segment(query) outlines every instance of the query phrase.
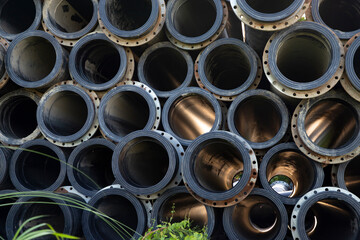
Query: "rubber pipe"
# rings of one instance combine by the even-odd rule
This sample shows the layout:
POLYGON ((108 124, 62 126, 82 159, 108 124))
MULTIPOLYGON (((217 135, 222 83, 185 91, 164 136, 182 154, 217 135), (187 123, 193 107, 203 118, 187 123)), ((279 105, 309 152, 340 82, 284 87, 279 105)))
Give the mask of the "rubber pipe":
POLYGON ((6 70, 5 65, 5 60, 7 51, 9 44, 9 42, 5 39, 1 37, 0 38, 0 89, 1 89, 6 85, 9 80, 9 77, 6 70))
MULTIPOLYGON (((13 151, 9 148, 6 146, 0 145, 0 189, 13 189, 13 186, 10 180, 10 177, 8 172, 9 168, 9 166, 11 163, 11 157, 13 153, 13 151)), ((4 236, 4 235, 0 233, 0 236, 4 236)))

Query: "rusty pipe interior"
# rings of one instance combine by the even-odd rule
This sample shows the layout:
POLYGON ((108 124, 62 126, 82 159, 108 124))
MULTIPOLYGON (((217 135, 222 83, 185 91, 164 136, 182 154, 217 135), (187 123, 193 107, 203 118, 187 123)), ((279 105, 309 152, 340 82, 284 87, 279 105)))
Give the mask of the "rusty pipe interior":
POLYGON ((356 159, 351 160, 346 167, 344 174, 344 179, 346 187, 348 190, 358 196, 360 196, 360 163, 359 158, 354 158, 356 159))

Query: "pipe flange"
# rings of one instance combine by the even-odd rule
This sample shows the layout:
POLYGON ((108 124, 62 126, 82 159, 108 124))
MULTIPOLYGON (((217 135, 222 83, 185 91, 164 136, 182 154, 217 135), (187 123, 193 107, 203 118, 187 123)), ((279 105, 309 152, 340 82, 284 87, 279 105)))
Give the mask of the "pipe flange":
MULTIPOLYGON (((345 54, 343 46, 341 42, 334 33, 328 30, 330 34, 331 34, 336 38, 339 49, 339 57, 340 55, 339 63, 336 69, 327 82, 317 87, 305 90, 294 89, 286 85, 278 80, 274 73, 271 69, 269 56, 272 43, 275 39, 279 38, 279 36, 284 35, 283 31, 278 33, 273 34, 268 41, 265 47, 263 55, 263 64, 264 72, 268 80, 272 86, 278 91, 283 94, 292 98, 301 99, 306 99, 310 98, 317 97, 331 90, 337 83, 340 79, 344 71, 345 58, 345 54)), ((306 22, 298 23, 299 24, 316 24, 314 23, 306 22)), ((283 30, 288 31, 290 30, 283 30)))
MULTIPOLYGON (((302 100, 298 105, 295 110, 292 117, 291 122, 291 128, 293 139, 299 149, 308 157, 314 160, 323 164, 337 164, 342 163, 348 161, 352 159, 356 156, 360 154, 360 145, 355 143, 360 141, 360 134, 357 134, 356 138, 351 142, 351 146, 346 148, 342 148, 340 153, 335 149, 328 149, 317 146, 313 143, 307 135, 304 124, 305 118, 308 110, 317 103, 322 100, 326 99, 330 99, 339 98, 346 102, 350 103, 354 106, 358 106, 360 104, 354 100, 344 92, 337 92, 333 90, 327 94, 321 96, 317 98, 307 99, 302 100), (302 129, 299 132, 299 126, 302 129), (349 149, 348 152, 344 150, 349 149)), ((357 114, 360 115, 359 110, 357 110, 357 114)), ((356 108, 360 109, 360 106, 356 108)))
POLYGON ((98 114, 98 110, 100 105, 100 101, 97 95, 94 91, 84 88, 79 84, 75 81, 65 81, 58 83, 45 92, 40 101, 38 110, 37 115, 38 122, 42 122, 44 124, 42 117, 40 117, 41 113, 41 107, 45 102, 53 93, 57 92, 57 89, 68 85, 73 86, 77 88, 81 91, 88 95, 94 108, 94 115, 89 124, 88 128, 84 132, 84 134, 74 141, 70 141, 68 142, 59 140, 57 137, 50 136, 48 133, 48 130, 44 130, 39 123, 40 130, 46 139, 52 143, 58 146, 63 147, 75 147, 88 140, 95 134, 99 127, 98 114))
POLYGON ((150 42, 152 40, 160 33, 164 25, 165 21, 166 8, 164 0, 158 0, 159 4, 159 14, 156 22, 153 28, 150 32, 138 38, 123 38, 116 35, 109 31, 105 26, 100 16, 100 12, 98 15, 98 19, 99 25, 104 34, 111 40, 116 43, 123 46, 131 47, 135 47, 143 45, 150 42))
MULTIPOLYGON (((5 58, 5 53, 3 57, 3 62, 2 64, 4 68, 4 73, 1 77, 0 75, 0 89, 2 89, 6 84, 9 80, 9 76, 4 66, 5 62, 4 60, 5 58)), ((2 48, 4 48, 5 51, 7 51, 9 44, 9 42, 4 38, 0 37, 0 44, 2 48)))
MULTIPOLYGON (((251 85, 242 91, 230 96, 226 94, 220 94, 215 90, 220 90, 213 86, 209 88, 214 88, 215 91, 213 91, 206 86, 213 85, 207 80, 204 81, 206 82, 202 82, 199 71, 199 63, 202 55, 211 45, 204 50, 199 54, 195 62, 194 68, 195 78, 197 83, 199 87, 209 92, 213 95, 219 100, 224 101, 233 101, 238 95, 247 90, 257 89, 262 77, 262 71, 263 71, 260 58, 258 56, 250 47, 248 51, 253 52, 256 58, 257 70, 253 80, 251 81, 251 85)), ((233 42, 233 40, 227 39, 221 39, 223 40, 218 40, 226 43, 229 42, 233 42)), ((232 89, 234 90, 229 90, 229 92, 235 91, 237 89, 232 89)), ((215 49, 213 48, 208 50, 209 52, 215 49)), ((244 49, 248 46, 244 44, 244 49)), ((223 90, 219 91, 221 92, 225 90, 223 90)), ((239 88, 241 87, 240 85, 239 88)))
POLYGON ((87 203, 89 202, 91 198, 88 196, 86 196, 77 191, 76 189, 71 186, 63 186, 59 188, 54 191, 54 193, 68 194, 66 193, 74 194, 80 197, 87 203))
POLYGON ((239 5, 239 0, 230 0, 231 5, 234 12, 239 19, 244 23, 252 28, 263 31, 272 31, 284 29, 294 24, 300 20, 300 19, 305 13, 310 6, 312 0, 306 0, 302 2, 304 3, 300 5, 300 8, 296 9, 295 10, 291 15, 283 19, 278 20, 273 22, 267 22, 263 20, 261 21, 249 16, 239 5))
POLYGON ((220 26, 216 32, 216 33, 211 36, 206 40, 202 42, 191 44, 193 43, 187 43, 183 42, 171 35, 168 29, 165 30, 166 35, 170 42, 179 48, 186 50, 198 50, 203 48, 207 46, 217 39, 221 34, 225 28, 228 18, 228 9, 226 4, 223 0, 221 2, 223 9, 223 17, 220 26))

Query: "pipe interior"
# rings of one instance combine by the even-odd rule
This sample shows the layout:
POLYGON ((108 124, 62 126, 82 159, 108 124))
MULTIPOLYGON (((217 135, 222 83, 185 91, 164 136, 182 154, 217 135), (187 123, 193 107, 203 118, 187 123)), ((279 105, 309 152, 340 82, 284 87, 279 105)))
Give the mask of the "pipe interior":
POLYGON ((350 161, 346 167, 344 175, 344 179, 347 189, 351 192, 358 196, 360 196, 360 164, 359 157, 356 157, 356 158, 350 161))
POLYGON ((347 239, 352 240, 359 239, 360 235, 359 230, 359 217, 356 213, 352 206, 348 203, 344 201, 337 199, 328 198, 317 202, 313 204, 307 213, 307 217, 308 223, 305 219, 305 225, 307 228, 307 234, 310 239, 328 240, 347 239))
POLYGON ((249 141, 258 143, 265 142, 274 138, 280 129, 282 123, 282 119, 280 111, 272 100, 259 95, 260 96, 252 96, 241 102, 237 107, 234 116, 234 120, 235 126, 240 135, 249 141))
POLYGON ((178 193, 168 198, 168 199, 164 202, 159 210, 158 218, 157 220, 159 223, 164 221, 168 221, 172 218, 172 222, 180 222, 185 219, 189 218, 193 227, 197 227, 202 228, 208 224, 208 218, 206 208, 205 206, 195 199, 188 193, 178 193), (173 209, 176 212, 172 213, 173 209))
POLYGON ((202 35, 209 31, 215 22, 216 16, 216 7, 213 0, 199 0, 195 1, 191 0, 178 0, 174 5, 171 13, 170 11, 172 21, 175 29, 179 33, 184 36, 189 37, 197 37, 202 35))
POLYGON ((240 87, 247 79, 251 71, 251 67, 249 59, 247 55, 240 47, 228 44, 222 45, 212 50, 206 58, 205 60, 204 69, 206 77, 211 84, 220 89, 227 90, 231 90, 240 87))
POLYGON ((242 174, 244 167, 243 158, 241 152, 233 145, 229 142, 219 139, 212 140, 209 140, 201 144, 193 155, 194 167, 193 173, 199 184, 206 190, 214 192, 223 192, 229 190, 234 186, 234 182, 238 180, 238 176, 242 174))
POLYGON ((47 8, 50 23, 56 29, 62 32, 69 33, 80 31, 88 25, 92 18, 94 11, 93 0, 53 0, 49 5, 48 10, 47 8))
POLYGON ((266 170, 266 177, 269 183, 275 191, 279 194, 290 198, 302 196, 310 190, 312 189, 315 180, 315 176, 314 169, 309 159, 299 153, 295 151, 290 150, 286 150, 281 152, 274 154, 269 161, 266 170))
POLYGON ((281 73, 287 78, 296 82, 310 82, 319 78, 325 74, 329 67, 332 59, 331 46, 323 36, 318 36, 320 33, 302 32, 295 32, 289 34, 283 41, 277 51, 276 63, 281 73))
POLYGON ((345 32, 349 32, 354 31, 360 29, 360 0, 321 0, 319 7, 319 12, 322 19, 325 23, 327 25, 333 29, 336 29, 345 32))
POLYGON ((355 53, 353 60, 353 66, 356 74, 359 79, 360 79, 360 48, 358 48, 355 53))
POLYGON ((105 6, 106 14, 109 21, 113 26, 121 30, 128 31, 134 30, 139 28, 145 24, 149 18, 153 10, 152 7, 152 0, 130 0, 132 1, 124 0, 107 0, 105 6))
POLYGON ((17 177, 20 183, 27 188, 33 190, 39 190, 47 188, 53 185, 59 176, 61 169, 61 165, 60 160, 56 160, 44 155, 48 155, 55 158, 59 158, 58 157, 55 152, 46 146, 37 145, 26 148, 27 150, 22 151, 19 156, 16 164, 15 171, 17 177))
POLYGON ((176 135, 184 139, 193 140, 199 136, 210 131, 213 127, 216 118, 216 114, 214 109, 211 103, 204 97, 200 95, 193 94, 180 97, 171 105, 168 115, 169 123, 172 130, 176 135))
POLYGON ((28 29, 32 24, 35 18, 36 14, 36 9, 34 1, 32 0, 25 1, 21 0, 5 0, 3 4, 1 4, 0 11, 0 29, 5 32, 9 34, 18 34, 28 29))
POLYGON ((274 203, 265 197, 258 195, 249 196, 234 207, 232 218, 232 223, 234 228, 236 232, 240 235, 240 234, 247 239, 262 239, 266 240, 275 239, 276 236, 281 227, 281 220, 280 213, 278 209, 274 203))
POLYGON ((37 104, 32 98, 25 96, 20 95, 11 97, 0 105, 0 130, 2 134, 9 138, 18 139, 24 138, 28 136, 35 131, 38 125, 36 118, 37 104))
POLYGON ((276 13, 286 9, 287 8, 296 0, 269 0, 245 0, 248 5, 253 9, 261 13, 271 14, 272 13, 276 13))
POLYGON ((160 91, 170 91, 175 89, 179 87, 187 77, 188 69, 187 63, 183 55, 177 50, 173 48, 167 47, 163 47, 157 49, 151 53, 149 55, 146 59, 143 70, 147 83, 153 88, 160 91))
POLYGON ((103 115, 106 126, 115 134, 122 137, 134 131, 144 129, 147 124, 148 120, 150 116, 150 111, 149 106, 145 98, 138 93, 129 91, 124 91, 117 94, 110 99, 106 104, 103 115))
POLYGON ((147 137, 139 137, 132 140, 127 143, 122 150, 118 160, 119 167, 121 174, 129 184, 139 187, 139 188, 150 187, 160 182, 165 176, 169 167, 170 156, 168 152, 165 148, 161 142, 153 138, 147 137))
POLYGON ((75 158, 73 166, 77 169, 73 170, 74 177, 79 185, 88 190, 99 190, 103 188, 112 184, 115 180, 112 170, 112 158, 113 150, 103 145, 91 145, 86 148, 82 149, 75 158))
POLYGON ((54 47, 48 40, 41 37, 35 36, 31 36, 33 37, 28 37, 18 42, 11 53, 10 66, 16 75, 24 81, 31 82, 38 81, 48 76, 53 69, 54 68, 57 56, 54 47))
POLYGON ((57 135, 64 136, 68 136, 77 133, 84 125, 87 119, 88 115, 88 111, 87 106, 85 100, 81 96, 74 92, 70 91, 61 91, 55 93, 48 98, 43 107, 42 112, 45 126, 53 133, 57 135))
MULTIPOLYGON (((138 219, 136 210, 133 204, 127 199, 121 196, 117 195, 108 195, 98 200, 94 207, 107 216, 118 221, 127 227, 122 231, 119 229, 123 236, 119 239, 134 239, 130 237, 134 234, 134 232, 137 228, 138 223, 139 219, 138 219), (122 232, 126 231, 127 233, 122 232)), ((94 217, 91 226, 90 224, 90 229, 94 229, 99 237, 108 236, 108 237, 113 236, 114 238, 109 239, 118 239, 119 235, 102 219, 96 215, 90 215, 94 217)))
POLYGON ((351 143, 357 135, 359 131, 359 120, 356 111, 350 104, 339 99, 326 99, 318 102, 309 109, 306 115, 304 124, 306 133, 312 142, 321 147, 329 149, 335 149, 343 147, 351 143))
POLYGON ((97 84, 102 84, 107 82, 114 78, 118 72, 121 64, 121 60, 120 55, 118 51, 114 45, 104 40, 92 40, 86 44, 81 47, 78 51, 75 58, 75 67, 78 74, 86 81, 90 83, 97 84))

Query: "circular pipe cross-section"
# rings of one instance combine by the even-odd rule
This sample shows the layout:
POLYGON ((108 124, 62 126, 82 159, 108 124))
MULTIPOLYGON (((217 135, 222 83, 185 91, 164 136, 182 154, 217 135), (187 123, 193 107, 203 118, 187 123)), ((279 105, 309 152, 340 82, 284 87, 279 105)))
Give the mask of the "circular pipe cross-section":
POLYGON ((14 39, 8 49, 5 62, 6 69, 11 79, 18 85, 25 88, 47 88, 57 82, 64 80, 68 74, 68 54, 52 36, 42 31, 37 30, 37 31, 26 32, 14 39))
POLYGON ((344 189, 349 191, 359 197, 360 197, 360 168, 359 155, 351 160, 346 162, 339 165, 333 165, 333 169, 332 176, 336 186, 344 189))
POLYGON ((170 0, 167 4, 166 29, 167 36, 171 43, 180 48, 187 50, 197 50, 205 47, 217 39, 224 30, 228 17, 228 11, 226 3, 222 1, 212 0, 200 0, 196 1, 188 0, 170 0))
POLYGON ((53 191, 60 187, 66 179, 66 158, 64 152, 58 147, 43 139, 39 139, 35 140, 29 141, 22 145, 13 154, 9 168, 9 174, 12 182, 16 189, 20 191, 30 191, 34 190, 53 191))
POLYGON ((139 130, 156 130, 158 127, 160 122, 161 108, 159 100, 154 91, 142 83, 134 81, 124 81, 118 86, 109 91, 101 100, 99 111, 99 122, 103 136, 111 141, 118 142, 124 137, 130 133, 139 130))
MULTIPOLYGON (((12 182, 11 184, 10 177, 8 171, 10 163, 11 163, 11 157, 13 153, 14 152, 5 146, 0 145, 0 189, 12 189, 13 187, 12 182)), ((0 235, 0 236, 4 236, 5 235, 0 235)), ((0 210, 1 212, 1 207, 0 210)), ((1 223, 0 225, 1 227, 1 223)))
POLYGON ((120 82, 125 80, 129 80, 132 78, 134 70, 134 60, 132 52, 129 48, 126 49, 110 41, 104 34, 98 33, 93 33, 87 35, 79 40, 75 45, 70 53, 69 60, 69 69, 71 77, 80 84, 88 89, 96 91, 103 91, 113 87, 120 82))
POLYGON ((197 138, 186 150, 182 166, 183 176, 183 180, 190 193, 199 201, 207 205, 215 207, 224 207, 234 205, 248 196, 255 184, 258 173, 258 166, 255 154, 248 143, 240 137, 232 133, 224 131, 216 131, 204 134, 197 138))
POLYGON ((360 235, 359 227, 360 223, 360 199, 353 194, 343 189, 332 187, 322 187, 309 192, 300 199, 293 210, 291 218, 291 231, 294 239, 327 239, 331 240, 340 239, 347 239, 352 240, 359 239, 360 235))
POLYGON ((5 0, 0 3, 0 36, 9 40, 12 40, 22 33, 35 30, 39 27, 42 16, 42 4, 41 0, 30 0, 26 1, 20 0, 5 0))
POLYGON ((164 0, 134 0, 130 1, 124 0, 105 0, 99 2, 99 10, 98 21, 102 30, 108 38, 116 43, 124 46, 135 47, 148 43, 160 34, 165 22, 165 15, 166 9, 164 0))
POLYGON ((0 98, 0 141, 6 144, 13 145, 21 145, 26 142, 34 139, 38 137, 41 133, 38 127, 38 124, 36 118, 36 113, 37 109, 40 99, 39 93, 29 90, 23 89, 19 89, 6 94, 0 98))
POLYGON ((357 156, 360 152, 360 103, 356 101, 344 92, 334 90, 319 97, 301 101, 294 111, 291 123, 292 136, 297 146, 307 157, 324 164, 335 164, 345 162, 357 156))
POLYGON ((97 19, 98 1, 94 0, 45 0, 42 11, 43 17, 42 25, 45 31, 55 36, 55 38, 63 45, 72 47, 76 42, 79 39, 94 29, 97 24, 97 19))
POLYGON ((272 36, 265 47, 263 58, 263 65, 264 71, 273 89, 281 94, 292 98, 303 99, 319 96, 329 91, 339 81, 344 69, 344 49, 338 37, 331 30, 324 26, 313 22, 300 22, 272 36))
POLYGON ((160 131, 151 131, 141 130, 129 134, 123 138, 115 148, 112 160, 112 165, 113 173, 117 181, 122 187, 138 197, 144 199, 153 199, 158 197, 166 190, 179 184, 182 180, 181 165, 184 151, 180 143, 168 133, 160 131))
POLYGON ((289 115, 286 107, 283 101, 275 94, 266 90, 256 89, 258 90, 249 90, 240 95, 234 100, 229 108, 227 118, 229 130, 245 139, 253 149, 260 150, 270 148, 280 142, 284 137, 288 128, 289 120, 289 115))
POLYGON ((205 48, 197 58, 195 66, 195 76, 199 87, 205 89, 213 94, 218 99, 224 101, 232 101, 233 99, 244 91, 257 88, 261 79, 262 73, 262 66, 259 58, 254 50, 240 40, 232 38, 225 38, 216 41, 205 48))
POLYGON ((193 77, 194 66, 193 61, 189 53, 178 48, 169 42, 160 42, 148 48, 141 56, 138 63, 138 75, 139 81, 147 85, 152 88, 158 97, 167 98, 175 94, 182 89, 190 85, 193 77))
POLYGON ((125 239, 123 240, 137 239, 144 233, 147 222, 147 214, 143 205, 138 199, 128 192, 122 189, 114 188, 109 188, 104 190, 99 191, 96 195, 92 197, 88 204, 92 207, 102 212, 101 213, 110 217, 115 220, 105 219, 111 223, 110 225, 97 215, 89 211, 84 211, 82 219, 82 226, 85 238, 89 240, 94 240, 103 239, 104 235, 108 239, 125 239))
POLYGON ((74 149, 68 159, 67 172, 69 181, 74 188, 81 193, 87 196, 92 196, 96 194, 96 192, 105 187, 114 184, 115 178, 112 172, 112 157, 115 144, 112 143, 104 139, 97 138, 95 139, 91 139, 81 144, 74 149))
POLYGON ((324 180, 324 172, 320 163, 318 163, 306 157, 297 147, 294 143, 284 143, 275 146, 266 153, 261 162, 259 172, 259 178, 264 189, 268 190, 270 194, 282 201, 284 204, 291 205, 295 205, 298 200, 305 194, 315 188, 321 187, 324 180))
POLYGON ((166 101, 163 108, 162 123, 165 131, 176 137, 182 145, 187 146, 196 138, 205 133, 221 129, 222 121, 223 123, 221 106, 215 97, 205 90, 193 87, 185 88, 173 95, 166 101))
POLYGON ((97 109, 100 103, 99 99, 95 93, 81 87, 73 81, 66 81, 55 85, 46 92, 41 98, 37 112, 37 120, 41 131, 45 137, 47 139, 54 144, 63 147, 74 147, 91 138, 95 133, 98 128, 97 109))
POLYGON ((286 208, 281 201, 266 190, 256 188, 250 193, 248 197, 236 205, 225 209, 223 215, 223 224, 226 234, 230 240, 245 239, 281 240, 284 239, 287 231, 288 219, 286 208))

